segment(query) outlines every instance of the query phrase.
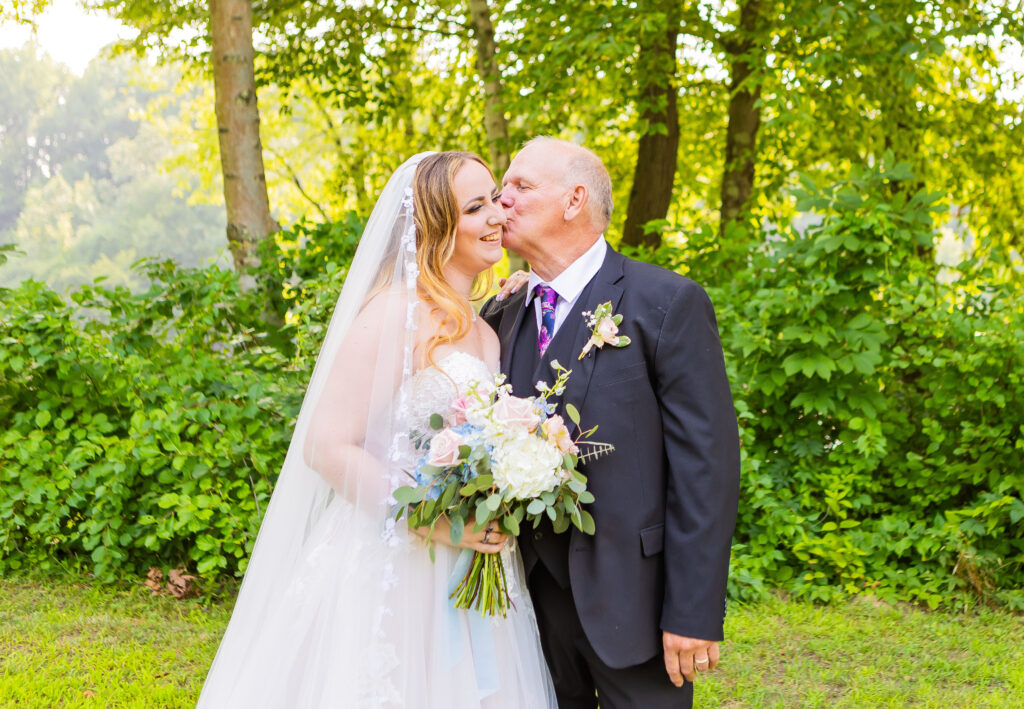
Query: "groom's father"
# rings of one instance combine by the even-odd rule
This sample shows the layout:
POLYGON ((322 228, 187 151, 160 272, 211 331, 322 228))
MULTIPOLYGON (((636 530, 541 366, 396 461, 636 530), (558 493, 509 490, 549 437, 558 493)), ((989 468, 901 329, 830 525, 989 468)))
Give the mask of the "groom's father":
POLYGON ((554 534, 550 524, 525 529, 520 538, 544 649, 562 707, 595 707, 599 698, 602 709, 691 706, 695 673, 715 668, 722 636, 730 546, 737 510, 739 459, 737 427, 712 305, 704 291, 693 281, 659 267, 628 259, 608 247, 603 236, 612 215, 611 179, 599 158, 580 146, 548 138, 531 140, 513 160, 503 180, 502 200, 508 220, 503 244, 532 264, 529 285, 505 301, 490 301, 482 313, 502 339, 502 367, 518 396, 533 395, 537 380, 553 381, 550 362, 556 359, 573 371, 561 403, 572 403, 581 411, 583 428, 598 426, 594 439, 614 444, 614 453, 586 463, 596 534, 554 534), (629 346, 593 348, 581 361, 578 357, 593 332, 583 315, 606 303, 623 317, 618 334, 631 338, 629 346))

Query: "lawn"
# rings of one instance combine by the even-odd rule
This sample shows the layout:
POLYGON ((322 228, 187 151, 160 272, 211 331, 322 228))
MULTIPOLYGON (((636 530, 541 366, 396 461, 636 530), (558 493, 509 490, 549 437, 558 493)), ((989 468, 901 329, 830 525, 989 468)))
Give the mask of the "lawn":
MULTIPOLYGON (((1024 707, 1024 616, 983 610, 966 614, 932 612, 905 606, 894 607, 862 601, 828 608, 775 599, 752 606, 730 606, 721 669, 697 684, 696 707, 958 707, 1024 707)), ((228 616, 226 606, 205 607, 200 601, 154 597, 144 588, 110 588, 85 582, 0 579, 0 706, 33 709, 48 707, 192 707, 228 616)))

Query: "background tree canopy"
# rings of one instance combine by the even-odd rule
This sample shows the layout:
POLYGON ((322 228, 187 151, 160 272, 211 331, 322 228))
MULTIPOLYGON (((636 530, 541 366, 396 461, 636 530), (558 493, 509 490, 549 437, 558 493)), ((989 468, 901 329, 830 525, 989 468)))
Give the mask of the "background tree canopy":
POLYGON ((0 569, 81 565, 105 578, 185 562, 210 579, 241 575, 274 481, 318 344, 374 198, 393 168, 414 151, 453 148, 475 150, 501 167, 524 139, 546 133, 582 142, 603 157, 613 177, 617 207, 608 238, 629 253, 685 273, 707 287, 716 305, 744 444, 743 488, 730 591, 748 599, 776 586, 819 601, 866 593, 939 605, 983 601, 1024 607, 1024 269, 1019 250, 1022 229, 1024 20, 1022 3, 955 0, 670 2, 605 0, 336 3, 243 3, 252 10, 253 90, 225 87, 211 67, 213 3, 93 1, 139 31, 128 49, 75 78, 31 47, 1 53, 0 150, 0 240, 25 254, 0 249, 0 409, 0 569), (212 109, 226 90, 258 102, 263 161, 271 215, 284 229, 251 243, 252 260, 227 266, 223 193, 224 118, 212 109), (141 255, 172 259, 130 267, 141 255))

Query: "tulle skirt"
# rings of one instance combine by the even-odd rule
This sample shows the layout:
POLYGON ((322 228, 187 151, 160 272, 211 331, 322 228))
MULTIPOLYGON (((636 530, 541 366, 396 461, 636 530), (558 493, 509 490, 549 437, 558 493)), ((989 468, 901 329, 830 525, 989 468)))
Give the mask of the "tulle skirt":
MULTIPOLYGON (((507 617, 481 617, 477 611, 454 610, 448 597, 461 550, 437 543, 433 562, 422 540, 406 530, 404 523, 384 522, 356 510, 337 497, 306 536, 297 571, 271 607, 241 615, 236 609, 208 676, 198 706, 210 709, 254 708, 403 707, 414 709, 530 709, 557 706, 542 652, 534 612, 525 588, 521 557, 513 547, 502 552, 515 609, 510 609, 507 617)), ((246 592, 244 583, 238 599, 240 606, 246 592)))

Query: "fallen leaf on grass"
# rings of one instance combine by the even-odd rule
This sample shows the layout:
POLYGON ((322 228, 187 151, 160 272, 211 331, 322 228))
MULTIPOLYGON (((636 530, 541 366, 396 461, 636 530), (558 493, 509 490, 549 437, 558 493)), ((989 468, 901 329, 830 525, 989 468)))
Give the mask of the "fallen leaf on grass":
POLYGON ((148 571, 146 580, 144 581, 144 585, 150 589, 154 595, 162 590, 163 574, 161 570, 155 567, 151 567, 148 571))
POLYGON ((185 573, 185 569, 171 569, 168 574, 169 578, 167 586, 170 593, 176 598, 181 599, 192 595, 196 595, 197 591, 194 582, 196 577, 185 573))

